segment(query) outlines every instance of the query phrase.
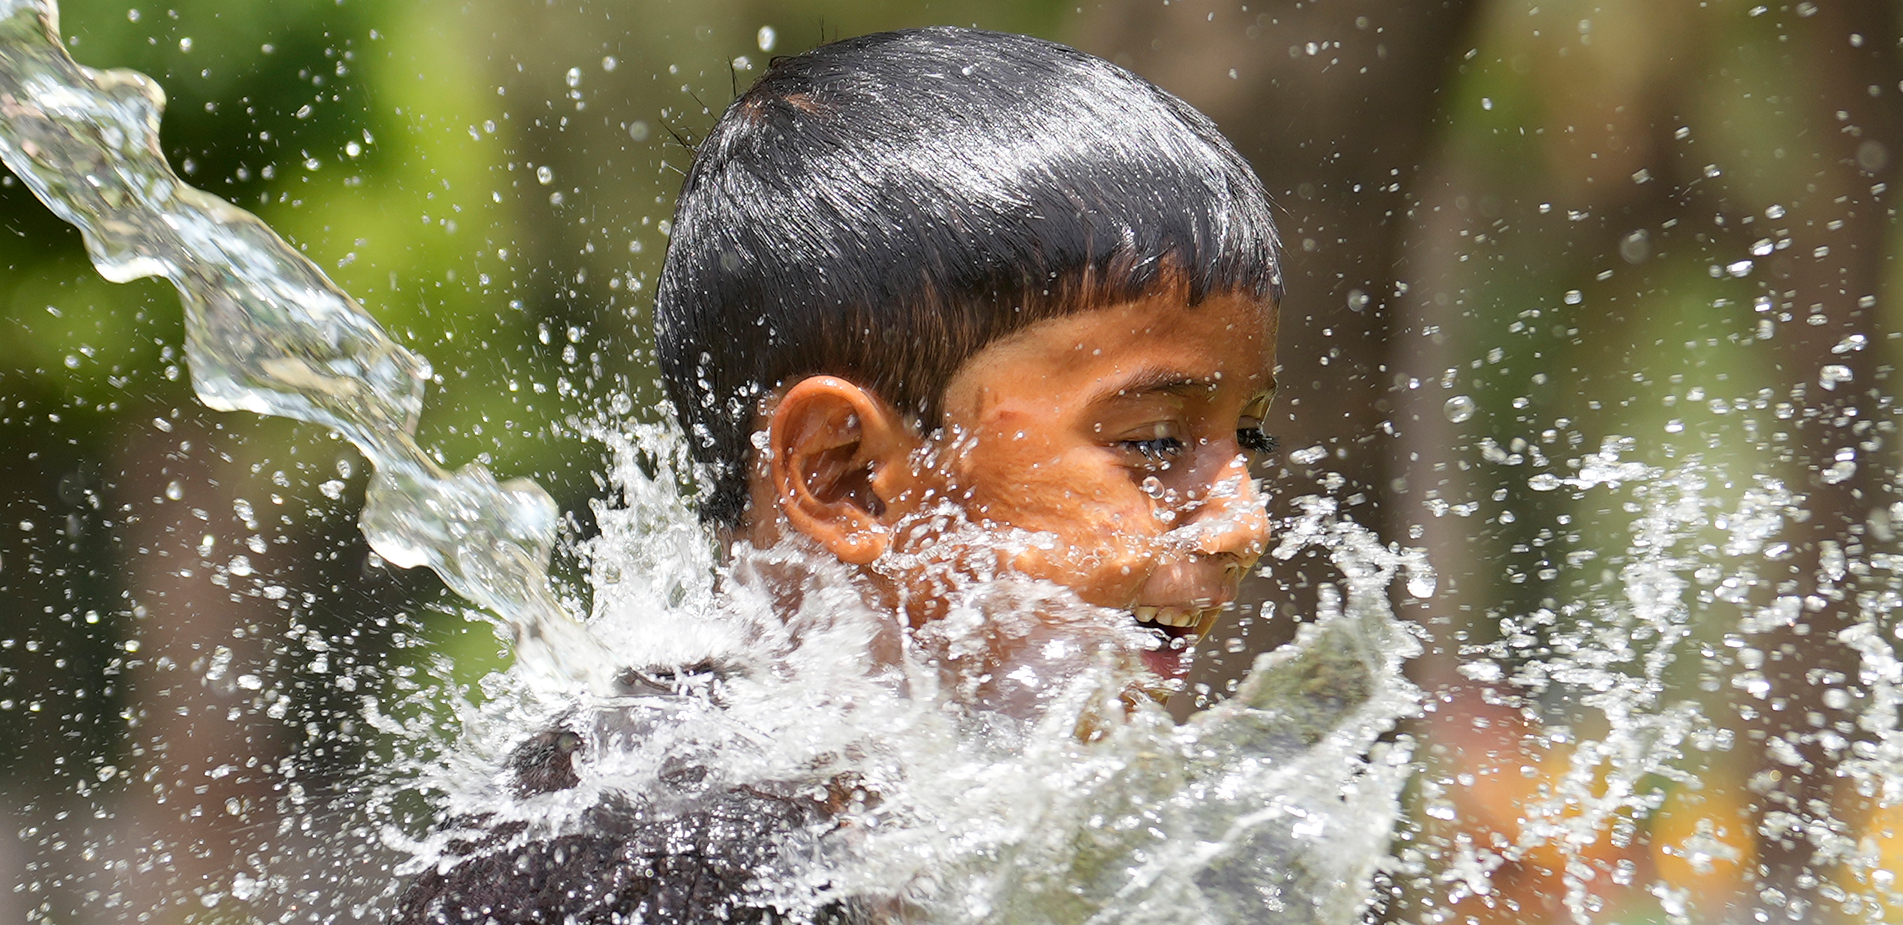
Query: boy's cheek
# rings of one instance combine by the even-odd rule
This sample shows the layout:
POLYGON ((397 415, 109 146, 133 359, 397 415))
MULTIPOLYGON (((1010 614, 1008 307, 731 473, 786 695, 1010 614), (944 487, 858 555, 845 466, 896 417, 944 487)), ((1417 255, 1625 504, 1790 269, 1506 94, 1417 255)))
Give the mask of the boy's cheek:
POLYGON ((1021 550, 1003 565, 1012 571, 1030 577, 1044 579, 1071 589, 1086 604, 1121 609, 1135 604, 1137 593, 1156 566, 1156 553, 1151 544, 1132 537, 1109 534, 1096 534, 1096 542, 1086 546, 1057 536, 1049 546, 1035 546, 1021 550))

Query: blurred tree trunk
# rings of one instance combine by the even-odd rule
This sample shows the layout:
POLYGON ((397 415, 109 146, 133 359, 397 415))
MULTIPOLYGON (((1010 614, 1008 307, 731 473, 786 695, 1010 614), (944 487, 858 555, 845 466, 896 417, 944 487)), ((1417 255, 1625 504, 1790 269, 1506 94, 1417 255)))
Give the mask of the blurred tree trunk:
POLYGON ((120 473, 108 491, 124 515, 124 565, 133 619, 127 672, 134 706, 129 721, 129 786, 119 813, 124 837, 115 848, 127 874, 115 885, 123 902, 98 920, 177 922, 204 911, 206 902, 230 897, 232 877, 264 873, 246 858, 270 857, 279 816, 274 769, 288 751, 282 724, 266 718, 252 703, 272 677, 287 618, 271 601, 245 591, 250 583, 230 578, 229 561, 243 555, 250 564, 239 575, 274 572, 310 560, 310 549, 244 545, 248 535, 274 536, 279 526, 239 515, 238 509, 256 504, 254 517, 275 515, 255 477, 231 462, 239 441, 208 426, 202 408, 167 428, 137 427, 124 435, 109 470, 120 473))
MULTIPOLYGON (((1747 784, 1754 819, 1737 821, 1757 838, 1755 882, 1707 906, 1707 915, 1814 922, 1832 916, 1830 870, 1817 858, 1858 814, 1835 775, 1844 750, 1825 745, 1832 734, 1855 739, 1856 709, 1830 709, 1824 692, 1857 678, 1856 656, 1835 638, 1858 618, 1857 567, 1832 575, 1833 546, 1860 563, 1866 517, 1895 497, 1893 425, 1887 421, 1879 295, 1895 248, 1891 185, 1900 138, 1896 7, 1872 0, 1746 14, 1743 9, 1668 7, 1637 3, 1560 7, 1542 28, 1515 4, 1489 9, 1500 28, 1481 41, 1491 55, 1534 49, 1522 73, 1544 162, 1515 165, 1537 179, 1491 177, 1498 164, 1452 145, 1436 150, 1424 167, 1413 242, 1405 255, 1416 285, 1402 305, 1403 329, 1437 335, 1408 341, 1396 364, 1415 377, 1468 372, 1463 365, 1502 340, 1498 331, 1514 316, 1472 305, 1488 274, 1561 270, 1563 279, 1629 279, 1614 297, 1591 294, 1550 367, 1562 381, 1553 406, 1645 398, 1629 383, 1656 382, 1700 365, 1659 331, 1752 334, 1760 320, 1773 326, 1748 356, 1767 360, 1721 399, 1760 392, 1795 407, 1794 415, 1764 415, 1769 473, 1803 494, 1806 517, 1780 534, 1797 553, 1783 562, 1727 562, 1759 577, 1746 610, 1792 592, 1806 599, 1798 622, 1763 633, 1725 632, 1764 657, 1765 690, 1727 689, 1733 702, 1707 704, 1708 719, 1742 732, 1727 762, 1747 784), (1754 254, 1753 242, 1787 236, 1791 240, 1747 269, 1767 304, 1719 303, 1664 320, 1624 311, 1624 304, 1667 310, 1673 278, 1646 262, 1647 249, 1719 268, 1754 254), (1470 205, 1497 192, 1515 234, 1542 242, 1513 255, 1528 262, 1475 266, 1468 258, 1487 255, 1472 233, 1494 229, 1470 205), (1858 462, 1853 476, 1828 476, 1846 449, 1858 462), (1849 369, 1848 383, 1819 384, 1832 364, 1849 369), (1592 14, 1573 30, 1566 10, 1592 14)), ((1488 639, 1491 610, 1533 607, 1499 580, 1512 533, 1481 529, 1477 519, 1422 517, 1427 545, 1445 580, 1435 609, 1476 640, 1488 639)), ((1453 503, 1482 499, 1501 474, 1468 471, 1477 456, 1467 435, 1488 432, 1449 421, 1442 404, 1457 391, 1428 388, 1400 392, 1399 423, 1416 504, 1430 491, 1453 503)), ((1416 671, 1431 685, 1459 685, 1457 653, 1445 644, 1416 671)), ((1554 293, 1512 292, 1550 306, 1554 293)))
POLYGON ((1892 359, 1877 306, 1896 254, 1895 162, 1903 153, 1903 65, 1898 53, 1898 7, 1883 0, 1818 4, 1815 15, 1791 18, 1781 59, 1792 75, 1793 103, 1805 113, 1818 150, 1800 200, 1786 207, 1793 245, 1771 261, 1767 292, 1794 322, 1778 325, 1780 361, 1774 375, 1779 392, 1805 398, 1789 428, 1796 488, 1808 493, 1809 521, 1788 528, 1801 555, 1792 558, 1789 577, 1810 591, 1806 618, 1754 641, 1765 655, 1770 692, 1760 699, 1737 694, 1755 771, 1748 788, 1760 795, 1757 808, 1762 878, 1753 904, 1772 920, 1816 921, 1834 912, 1826 835, 1857 815, 1853 786, 1838 777, 1838 763, 1848 756, 1830 737, 1857 738, 1856 720, 1862 704, 1833 709, 1824 694, 1858 678, 1858 660, 1837 635, 1860 619, 1859 583, 1866 577, 1873 596, 1886 590, 1891 580, 1864 567, 1867 522, 1897 497, 1894 408, 1883 395, 1892 359), (1852 377, 1832 389, 1823 385, 1826 366, 1846 366, 1852 377), (1802 760, 1791 765, 1766 744, 1784 738, 1802 760), (1856 473, 1847 479, 1830 475, 1847 456, 1856 459, 1856 473), (1853 567, 1847 576, 1831 562, 1840 543, 1853 567), (1855 335, 1865 337, 1872 348, 1851 349, 1855 335))

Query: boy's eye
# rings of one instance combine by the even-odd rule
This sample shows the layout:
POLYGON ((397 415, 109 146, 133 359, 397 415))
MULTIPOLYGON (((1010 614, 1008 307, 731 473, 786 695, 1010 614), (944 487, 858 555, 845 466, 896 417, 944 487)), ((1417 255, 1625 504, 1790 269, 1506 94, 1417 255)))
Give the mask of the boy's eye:
POLYGON ((1149 434, 1144 436, 1134 436, 1116 442, 1120 448, 1135 456, 1141 465, 1152 468, 1165 467, 1178 458, 1186 448, 1186 444, 1175 426, 1169 423, 1158 423, 1149 428, 1149 434))

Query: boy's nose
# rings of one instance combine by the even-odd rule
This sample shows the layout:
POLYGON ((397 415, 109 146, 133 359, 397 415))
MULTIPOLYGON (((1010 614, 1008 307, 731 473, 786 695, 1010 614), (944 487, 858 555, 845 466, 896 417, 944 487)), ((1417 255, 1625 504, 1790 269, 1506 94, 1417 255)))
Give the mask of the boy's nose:
POLYGON ((1253 564, 1264 554, 1270 535, 1270 520, 1262 493, 1248 471, 1247 456, 1236 455, 1210 480, 1205 503, 1192 516, 1197 552, 1212 556, 1232 556, 1245 568, 1253 564))

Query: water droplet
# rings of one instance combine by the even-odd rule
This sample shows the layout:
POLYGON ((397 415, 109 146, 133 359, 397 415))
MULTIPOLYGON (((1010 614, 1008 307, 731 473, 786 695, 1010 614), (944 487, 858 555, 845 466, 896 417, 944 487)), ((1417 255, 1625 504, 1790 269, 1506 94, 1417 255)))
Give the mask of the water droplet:
POLYGON ((1468 395, 1457 395, 1448 399, 1444 405, 1444 414, 1451 423, 1464 423, 1473 417, 1477 409, 1477 403, 1468 395))
POLYGON ((1566 291, 1563 298, 1566 305, 1579 305, 1583 300, 1583 294, 1580 290, 1575 289, 1566 291))
POLYGON ((579 87, 582 77, 582 73, 579 67, 571 67, 566 71, 565 79, 567 86, 572 89, 579 87))
POLYGON ((1823 367, 1820 371, 1819 382, 1820 386, 1827 390, 1835 390, 1839 384, 1851 382, 1854 377, 1852 370, 1847 366, 1839 364, 1831 364, 1823 367))
POLYGON ((1734 278, 1741 278, 1749 274, 1754 269, 1754 262, 1748 259, 1736 261, 1726 266, 1726 272, 1734 278))
POLYGON ((543 165, 536 168, 536 177, 541 184, 546 185, 552 183, 554 175, 552 170, 548 165, 543 165))
POLYGON ((104 765, 99 768, 96 773, 97 779, 102 782, 108 781, 117 775, 118 769, 112 765, 104 765))
POLYGON ((1537 491, 1552 491, 1561 486, 1562 482, 1559 477, 1551 473, 1538 473, 1529 478, 1527 483, 1530 488, 1537 491))
POLYGON ((616 57, 612 56, 606 56, 602 59, 601 66, 604 72, 613 72, 618 66, 618 61, 616 57))
POLYGON ((756 41, 759 49, 763 52, 770 52, 776 44, 777 35, 775 29, 770 26, 761 26, 756 35, 756 41))
POLYGON ((628 124, 627 131, 632 140, 639 142, 646 141, 650 136, 650 127, 644 120, 636 120, 628 124))
POLYGON ((1320 444, 1289 453, 1289 460, 1298 465, 1312 465, 1321 461, 1327 457, 1327 450, 1320 444))
POLYGON ((181 484, 175 480, 168 483, 164 491, 164 495, 167 499, 175 501, 180 500, 183 494, 181 484))
POLYGON ((1774 204, 1766 208, 1765 213, 1766 217, 1773 220, 1781 219, 1787 214, 1785 208, 1780 205, 1774 204))
POLYGON ((1844 338, 1830 350, 1834 354, 1841 355, 1862 350, 1867 346, 1868 338, 1863 334, 1853 334, 1844 338))
POLYGON ((213 681, 221 679, 229 668, 233 655, 232 649, 221 645, 216 648, 211 658, 205 674, 206 680, 213 681))

